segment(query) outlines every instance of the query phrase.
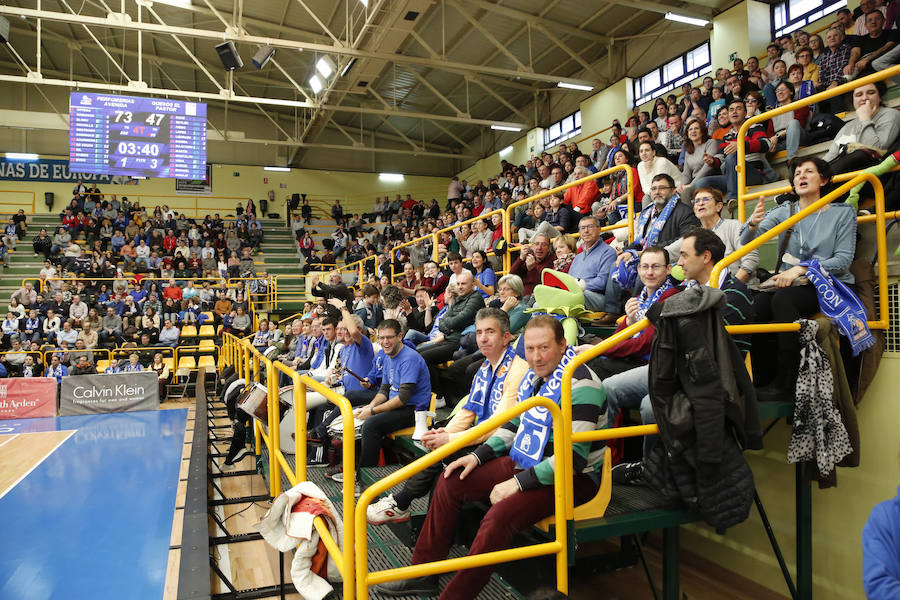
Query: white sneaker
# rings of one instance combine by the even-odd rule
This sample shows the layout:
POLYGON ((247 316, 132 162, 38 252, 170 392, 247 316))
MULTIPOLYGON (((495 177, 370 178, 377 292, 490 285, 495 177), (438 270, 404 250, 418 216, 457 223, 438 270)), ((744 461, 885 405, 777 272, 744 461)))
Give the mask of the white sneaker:
POLYGON ((405 522, 410 520, 411 510, 410 506, 403 510, 399 509, 392 494, 382 498, 377 502, 367 508, 367 520, 369 524, 382 524, 392 522, 398 523, 405 522))
POLYGON ((435 409, 441 409, 446 407, 447 403, 444 397, 442 396, 441 396, 436 398, 435 403, 435 409))

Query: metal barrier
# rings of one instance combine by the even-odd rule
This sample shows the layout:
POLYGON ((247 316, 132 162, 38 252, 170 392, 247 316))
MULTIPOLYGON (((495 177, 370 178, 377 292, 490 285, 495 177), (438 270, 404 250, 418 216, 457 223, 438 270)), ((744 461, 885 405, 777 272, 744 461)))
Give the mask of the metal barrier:
MULTIPOLYGON (((739 248, 716 264, 711 274, 709 284, 714 287, 718 287, 719 275, 723 269, 808 216, 829 204, 860 183, 869 182, 875 190, 876 204, 876 214, 872 215, 876 223, 876 242, 878 261, 879 320, 868 322, 869 327, 875 329, 888 329, 889 325, 887 288, 888 288, 887 267, 886 222, 884 190, 878 177, 870 173, 860 173, 816 202, 739 248)), ((768 325, 744 325, 744 333, 771 331, 768 325)), ((781 331, 790 331, 799 330, 799 324, 783 324, 781 331)))
MULTIPOLYGON (((796 110, 852 91, 861 86, 878 82, 900 74, 900 64, 838 86, 833 88, 773 109, 749 118, 744 122, 739 130, 737 138, 737 162, 736 166, 738 203, 738 218, 742 223, 746 221, 746 201, 752 197, 773 193, 772 190, 750 196, 747 191, 746 176, 746 154, 745 141, 746 133, 752 125, 766 121, 775 116, 796 110)), ((887 110, 893 110, 886 107, 881 107, 887 110)))
MULTIPOLYGON (((87 352, 92 353, 93 359, 93 364, 96 366, 100 360, 105 360, 111 364, 113 356, 111 350, 104 348, 99 348, 80 350, 74 348, 70 348, 64 351, 57 347, 53 349, 44 350, 37 352, 29 351, 24 353, 39 354, 42 358, 45 367, 49 366, 52 355, 57 354, 67 354, 87 352), (106 355, 106 359, 97 359, 98 355, 106 355)), ((8 354, 6 352, 0 354, 8 354)))
POLYGON ((25 196, 31 196, 30 207, 28 201, 14 200, 15 201, 0 200, 0 213, 6 213, 6 207, 11 207, 9 210, 10 215, 14 214, 20 209, 24 209, 26 214, 34 214, 36 210, 36 195, 34 191, 11 190, 0 190, 0 194, 13 194, 25 196))
POLYGON ((466 446, 474 440, 534 407, 541 407, 549 411, 553 418, 553 444, 555 461, 554 478, 554 514, 564 514, 567 504, 571 503, 571 480, 564 479, 564 474, 571 471, 570 433, 571 425, 557 404, 545 397, 531 397, 497 414, 463 433, 459 437, 374 483, 361 494, 355 509, 354 524, 356 532, 356 599, 367 600, 370 585, 523 559, 551 554, 556 554, 557 588, 562 593, 568 593, 568 531, 566 527, 555 527, 555 541, 475 555, 373 572, 369 572, 366 530, 366 510, 373 500, 385 491, 466 446))
MULTIPOLYGON (((306 479, 306 396, 308 387, 315 390, 340 409, 345 431, 354 431, 353 409, 349 401, 329 388, 307 376, 302 376, 296 371, 279 362, 270 360, 264 356, 247 341, 225 332, 221 351, 226 363, 235 366, 238 377, 259 382, 261 367, 265 369, 268 400, 268 432, 254 419, 255 453, 260 454, 261 443, 265 443, 269 455, 268 468, 269 493, 274 498, 281 493, 281 477, 282 471, 293 486, 306 479), (295 440, 300 440, 299 444, 295 443, 295 471, 291 468, 280 447, 279 372, 291 377, 294 387, 294 412, 295 440)), ((343 551, 339 547, 321 518, 315 518, 314 524, 325 546, 337 565, 343 579, 343 597, 352 600, 354 592, 353 554, 355 534, 353 526, 344 526, 343 551)), ((344 516, 353 515, 355 482, 355 444, 342 445, 343 461, 343 474, 342 507, 344 516)))

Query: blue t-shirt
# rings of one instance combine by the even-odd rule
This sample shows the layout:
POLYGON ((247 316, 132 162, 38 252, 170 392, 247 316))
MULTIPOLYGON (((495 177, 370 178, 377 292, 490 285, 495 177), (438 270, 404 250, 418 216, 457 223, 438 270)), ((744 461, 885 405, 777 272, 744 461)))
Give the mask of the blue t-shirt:
MULTIPOLYGON (((370 367, 374 359, 374 349, 370 340, 364 335, 362 335, 359 344, 352 343, 344 345, 340 352, 341 364, 355 373, 364 377, 367 369, 370 367)), ((362 390, 363 388, 359 380, 348 373, 344 373, 342 380, 345 391, 352 390, 362 390)))
POLYGON ((426 363, 419 353, 404 345, 396 356, 385 356, 384 373, 386 380, 381 384, 390 383, 389 400, 398 396, 400 386, 409 383, 414 384, 414 389, 409 403, 414 405, 417 410, 427 410, 430 404, 431 392, 431 384, 429 372, 426 363))
MULTIPOLYGON (((475 274, 475 278, 484 286, 494 286, 496 289, 497 279, 495 272, 489 267, 485 267, 480 273, 475 274)), ((490 297, 484 291, 479 289, 480 292, 484 298, 490 297)))

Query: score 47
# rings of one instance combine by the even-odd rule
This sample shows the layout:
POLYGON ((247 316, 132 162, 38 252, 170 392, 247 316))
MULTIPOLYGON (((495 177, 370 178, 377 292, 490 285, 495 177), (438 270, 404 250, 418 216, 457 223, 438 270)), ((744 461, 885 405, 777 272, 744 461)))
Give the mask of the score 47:
MULTIPOLYGON (((116 110, 114 113, 114 122, 119 123, 119 122, 126 123, 132 123, 134 115, 131 111, 122 111, 116 110)), ((160 126, 165 115, 157 113, 150 113, 144 120, 144 122, 152 126, 160 126)))

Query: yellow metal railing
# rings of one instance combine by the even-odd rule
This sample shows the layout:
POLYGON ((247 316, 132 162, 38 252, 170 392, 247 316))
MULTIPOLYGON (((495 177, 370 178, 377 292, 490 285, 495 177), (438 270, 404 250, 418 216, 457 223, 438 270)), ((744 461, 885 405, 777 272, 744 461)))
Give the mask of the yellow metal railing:
MULTIPOLYGON (((274 498, 281 493, 281 474, 285 475, 293 486, 307 479, 306 464, 306 399, 307 389, 311 389, 321 394, 340 409, 344 431, 354 431, 354 418, 350 401, 329 388, 307 376, 302 376, 296 371, 279 362, 270 360, 264 356, 247 341, 226 333, 223 337, 222 355, 226 364, 234 365, 239 378, 260 382, 260 369, 265 369, 268 401, 267 412, 269 426, 266 431, 254 420, 255 451, 258 455, 264 442, 269 455, 268 468, 269 493, 274 498), (295 441, 295 466, 293 470, 281 450, 279 399, 279 373, 287 375, 293 382, 295 441)), ((339 547, 322 518, 315 518, 314 524, 323 542, 342 575, 344 598, 353 599, 355 580, 353 570, 355 529, 349 526, 344 526, 343 549, 339 547)), ((355 470, 355 444, 349 443, 342 446, 343 464, 343 478, 342 515, 352 515, 354 510, 355 470)))
MULTIPOLYGON (((738 203, 738 218, 742 223, 746 221, 746 201, 753 197, 758 197, 764 193, 759 193, 752 196, 748 194, 746 180, 746 156, 745 139, 747 131, 753 125, 767 121, 773 117, 850 92, 861 86, 875 83, 900 74, 900 64, 849 82, 827 90, 749 118, 744 122, 739 130, 737 140, 737 162, 736 166, 738 203)), ((881 110, 894 110, 882 105, 881 110)), ((776 190, 770 190, 765 193, 772 194, 776 190)), ((791 173, 788 179, 792 179, 791 173)))
POLYGON ((555 460, 554 479, 555 500, 553 512, 557 515, 563 514, 569 498, 571 482, 564 479, 564 473, 571 468, 570 426, 556 403, 544 397, 533 397, 516 404, 461 434, 455 439, 373 484, 363 492, 357 503, 354 518, 356 533, 356 597, 361 600, 368 600, 369 586, 396 580, 418 577, 552 554, 556 554, 557 587, 560 592, 568 593, 567 527, 556 527, 554 541, 470 556, 373 572, 369 572, 366 530, 366 510, 373 500, 385 491, 466 446, 479 437, 493 430, 533 407, 541 407, 549 411, 553 418, 553 444, 555 460))
MULTIPOLYGON (((200 217, 217 213, 225 213, 234 212, 237 202, 246 203, 251 197, 206 196, 200 195, 193 196, 149 194, 138 194, 126 193, 132 202, 137 201, 142 205, 149 199, 154 207, 142 206, 151 215, 154 208, 165 205, 174 211, 185 214, 189 217, 200 217), (231 207, 221 201, 231 201, 231 207)), ((257 205, 257 218, 265 218, 257 205)))
MULTIPOLYGON (((875 190, 876 203, 874 219, 876 223, 876 243, 878 263, 879 320, 868 322, 869 327, 875 329, 889 329, 887 286, 888 288, 887 271, 886 221, 884 190, 879 178, 870 173, 860 173, 830 193, 739 248, 716 264, 711 274, 709 285, 717 287, 721 271, 731 264, 808 216, 829 204, 860 183, 869 182, 875 190)), ((772 331, 769 329, 756 329, 770 327, 772 324, 744 325, 745 333, 772 331)), ((798 324, 782 324, 782 331, 791 331, 800 329, 798 324)))
POLYGON ((19 196, 30 197, 30 203, 27 199, 21 200, 0 200, 0 213, 4 213, 8 212, 12 214, 16 213, 19 209, 24 209, 26 214, 34 214, 36 209, 36 195, 34 191, 11 190, 0 190, 0 194, 13 194, 19 196))

